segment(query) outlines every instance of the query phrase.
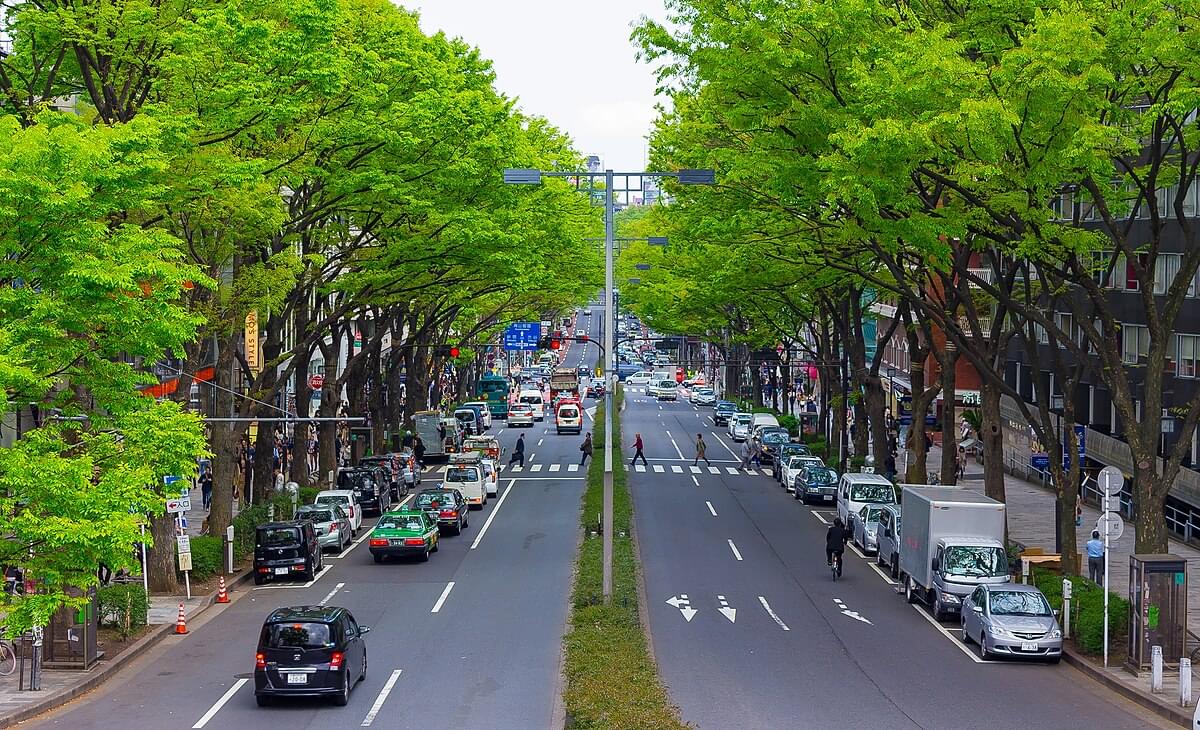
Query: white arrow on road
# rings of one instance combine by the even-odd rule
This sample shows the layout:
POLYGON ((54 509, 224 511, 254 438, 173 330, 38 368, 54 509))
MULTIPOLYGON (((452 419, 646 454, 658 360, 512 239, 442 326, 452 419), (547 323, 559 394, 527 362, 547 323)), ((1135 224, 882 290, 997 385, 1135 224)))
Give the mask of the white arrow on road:
POLYGON ((736 619, 736 609, 729 607, 728 602, 723 595, 717 595, 721 605, 719 612, 728 619, 731 623, 735 623, 736 619))
POLYGON ((845 615, 858 621, 873 625, 871 621, 861 615, 856 611, 849 610, 844 602, 835 598, 834 600, 843 615, 845 615))
POLYGON ((690 607, 690 602, 686 594, 681 594, 677 597, 674 596, 664 602, 679 610, 686 622, 690 622, 699 611, 690 607))

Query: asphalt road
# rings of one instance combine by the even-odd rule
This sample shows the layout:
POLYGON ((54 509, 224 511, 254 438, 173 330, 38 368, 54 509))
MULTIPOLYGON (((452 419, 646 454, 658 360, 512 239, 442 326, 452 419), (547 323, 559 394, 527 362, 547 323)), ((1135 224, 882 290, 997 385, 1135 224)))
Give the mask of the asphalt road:
POLYGON ((1098 728, 1169 727, 1067 666, 981 660, 957 638, 957 624, 936 625, 925 609, 907 604, 886 578, 849 550, 843 578, 835 583, 824 561, 824 534, 834 509, 801 505, 764 471, 729 473, 739 462, 736 444, 711 420, 711 407, 695 408, 685 401, 656 403, 638 386, 628 387, 621 428, 628 445, 640 431, 651 468, 630 474, 653 646, 663 679, 686 721, 700 728, 987 728, 997 727, 1098 728), (692 468, 696 433, 704 435, 711 464, 692 468))
MULTIPOLYGON (((245 585, 230 604, 209 609, 184 637, 171 636, 93 693, 28 724, 33 728, 109 728, 132 729, 281 727, 310 729, 359 727, 396 728, 438 727, 525 728, 561 727, 561 644, 567 613, 585 472, 578 468, 580 436, 554 434, 551 417, 531 428, 509 429, 502 420, 493 424, 508 454, 520 433, 526 436, 526 468, 501 471, 499 499, 493 498, 483 510, 471 512, 469 526, 461 536, 443 536, 440 549, 427 563, 390 561, 374 565, 363 539, 340 556, 326 555, 328 567, 311 584, 245 585), (366 680, 355 687, 347 707, 306 700, 259 708, 254 701, 252 672, 256 642, 263 619, 278 606, 314 604, 342 605, 374 630, 366 637, 369 667, 366 680)), ((564 364, 594 363, 596 351, 577 344, 567 351, 564 364)), ((437 485, 437 467, 427 467, 422 487, 437 485)))

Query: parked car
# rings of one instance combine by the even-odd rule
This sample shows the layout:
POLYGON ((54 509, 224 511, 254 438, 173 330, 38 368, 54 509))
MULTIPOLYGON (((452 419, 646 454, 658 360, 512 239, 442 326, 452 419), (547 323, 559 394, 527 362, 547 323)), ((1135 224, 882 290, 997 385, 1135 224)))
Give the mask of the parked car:
POLYGON ((727 430, 729 435, 733 440, 738 442, 745 441, 749 436, 749 430, 752 414, 741 412, 733 414, 728 420, 728 425, 727 430))
POLYGON ((793 490, 795 499, 801 500, 806 504, 812 501, 819 501, 825 503, 833 503, 836 499, 838 476, 836 471, 828 467, 812 465, 802 469, 794 481, 793 490))
POLYGON ((796 479, 802 470, 810 466, 824 466, 820 458, 807 454, 794 454, 783 458, 787 460, 780 470, 782 486, 789 492, 795 490, 796 479))
POLYGON ((714 405, 716 401, 715 391, 711 388, 703 387, 694 389, 692 392, 691 402, 696 405, 714 405))
POLYGON ((964 643, 977 641, 980 658, 987 659, 994 655, 1016 657, 1042 658, 1057 664, 1062 656, 1062 636, 1061 629, 1047 600, 1040 590, 1029 584, 1006 584, 980 585, 963 600, 960 623, 964 643))
POLYGON ((479 411, 474 408, 463 406, 454 410, 453 415, 459 426, 463 431, 466 436, 478 435, 483 433, 484 428, 482 418, 479 411))
POLYGON ((357 500, 357 493, 352 490, 325 490, 318 492, 313 503, 318 506, 331 505, 335 504, 341 507, 346 512, 351 528, 351 538, 355 537, 362 524, 362 509, 357 500))
POLYGON ((790 437, 786 429, 770 427, 761 430, 758 435, 760 444, 760 462, 765 464, 768 463, 774 465, 776 455, 781 447, 789 442, 790 437))
POLYGON ((736 411, 736 405, 728 401, 719 401, 715 404, 713 417, 715 425, 726 425, 731 417, 736 411))
POLYGON ((877 549, 877 533, 881 509, 881 505, 869 504, 864 506, 853 516, 852 533, 852 540, 864 553, 869 554, 875 553, 877 549))
POLYGON ((484 401, 470 401, 461 406, 474 409, 479 413, 482 426, 485 431, 493 425, 491 412, 488 403, 484 401))
POLYGON ((462 530, 468 527, 469 517, 468 513, 469 507, 461 492, 456 489, 445 488, 423 490, 417 494, 413 503, 414 507, 425 511, 438 522, 439 527, 453 529, 453 534, 460 534, 462 530))
POLYGON ((322 550, 312 522, 305 520, 293 520, 267 523, 256 526, 254 560, 253 564, 255 584, 261 585, 269 580, 282 578, 301 577, 308 581, 314 579, 323 566, 322 550))
POLYGON ((890 481, 882 475, 869 473, 847 473, 840 476, 837 505, 838 516, 842 519, 844 524, 849 525, 851 516, 859 511, 865 504, 896 504, 895 490, 890 481))
POLYGON ((367 667, 367 655, 364 637, 371 630, 369 626, 359 625, 347 609, 333 606, 302 606, 275 609, 264 621, 257 646, 254 676, 256 703, 264 707, 275 697, 296 696, 330 696, 336 705, 347 705, 353 685, 365 678, 367 667))
POLYGON ((532 407, 526 404, 516 403, 509 406, 509 413, 507 421, 509 426, 513 427, 521 425, 533 427, 535 422, 535 415, 532 407))
POLYGON ((887 568, 894 579, 899 577, 899 556, 902 522, 901 516, 902 512, 900 505, 882 505, 879 517, 879 525, 876 531, 876 542, 877 546, 876 559, 878 564, 887 568))
POLYGON ((401 476, 400 480, 404 488, 405 493, 411 492, 415 487, 421 483, 421 467, 417 464, 415 454, 411 451, 407 450, 395 455, 401 464, 401 476))
POLYGON ((358 466, 364 468, 376 468, 381 470, 390 492, 390 502, 399 500, 403 491, 403 481, 398 469, 397 461, 391 454, 365 456, 360 459, 358 466))
POLYGON ((352 530, 348 516, 341 506, 336 504, 319 505, 315 504, 299 507, 294 518, 300 520, 307 520, 313 523, 321 549, 331 548, 339 553, 352 542, 352 530))
POLYGON ((437 520, 421 509, 401 509, 381 516, 368 538, 368 549, 375 563, 382 563, 386 557, 404 557, 416 555, 423 561, 428 561, 430 553, 439 551, 439 530, 437 520))
POLYGON ((771 464, 772 476, 790 490, 792 483, 790 479, 784 479, 784 466, 792 456, 802 456, 811 454, 808 445, 790 441, 782 444, 775 450, 771 464))
POLYGON ((339 471, 337 479, 337 487, 344 489, 351 489, 356 492, 358 501, 364 510, 370 510, 380 514, 388 510, 391 504, 391 491, 387 484, 386 476, 381 469, 373 467, 346 469, 339 471))

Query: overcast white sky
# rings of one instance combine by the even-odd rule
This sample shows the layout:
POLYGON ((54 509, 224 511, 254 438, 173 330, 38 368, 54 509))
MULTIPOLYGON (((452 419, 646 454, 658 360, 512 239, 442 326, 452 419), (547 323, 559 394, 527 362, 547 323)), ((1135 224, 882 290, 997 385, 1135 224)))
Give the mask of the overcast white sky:
POLYGON ((422 29, 429 34, 439 30, 467 41, 493 62, 499 91, 516 98, 524 112, 542 116, 570 135, 581 154, 599 154, 607 167, 618 170, 644 169, 647 136, 655 115, 655 83, 651 67, 636 60, 634 47, 629 38, 633 23, 643 15, 661 20, 666 16, 660 0, 393 0, 399 5, 420 12, 422 29))

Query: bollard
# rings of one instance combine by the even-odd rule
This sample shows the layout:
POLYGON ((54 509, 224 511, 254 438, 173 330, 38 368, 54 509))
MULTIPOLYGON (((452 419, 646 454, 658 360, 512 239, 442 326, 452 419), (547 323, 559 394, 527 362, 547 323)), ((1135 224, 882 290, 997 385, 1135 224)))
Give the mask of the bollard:
POLYGON ((1028 584, 1030 576, 1030 564, 1028 560, 1022 560, 1022 584, 1028 584))
POLYGON ((229 525, 226 530, 225 542, 226 552, 226 572, 231 575, 234 571, 234 525, 229 525))
POLYGON ((271 523, 275 521, 275 504, 271 503, 268 507, 268 519, 271 523))
POLYGON ((1163 672, 1162 646, 1152 646, 1151 670, 1151 692, 1156 694, 1162 692, 1163 672))
POLYGON ((1192 683, 1191 664, 1189 658, 1184 657, 1179 660, 1179 698, 1180 706, 1187 707, 1191 705, 1192 699, 1192 683))
POLYGON ((1070 638, 1070 613, 1073 584, 1069 579, 1064 578, 1062 586, 1062 596, 1063 600, 1062 609, 1062 634, 1064 640, 1070 638))
POLYGON ((36 691, 42 690, 42 671, 44 628, 39 625, 35 625, 32 629, 33 638, 30 677, 30 689, 36 691))

